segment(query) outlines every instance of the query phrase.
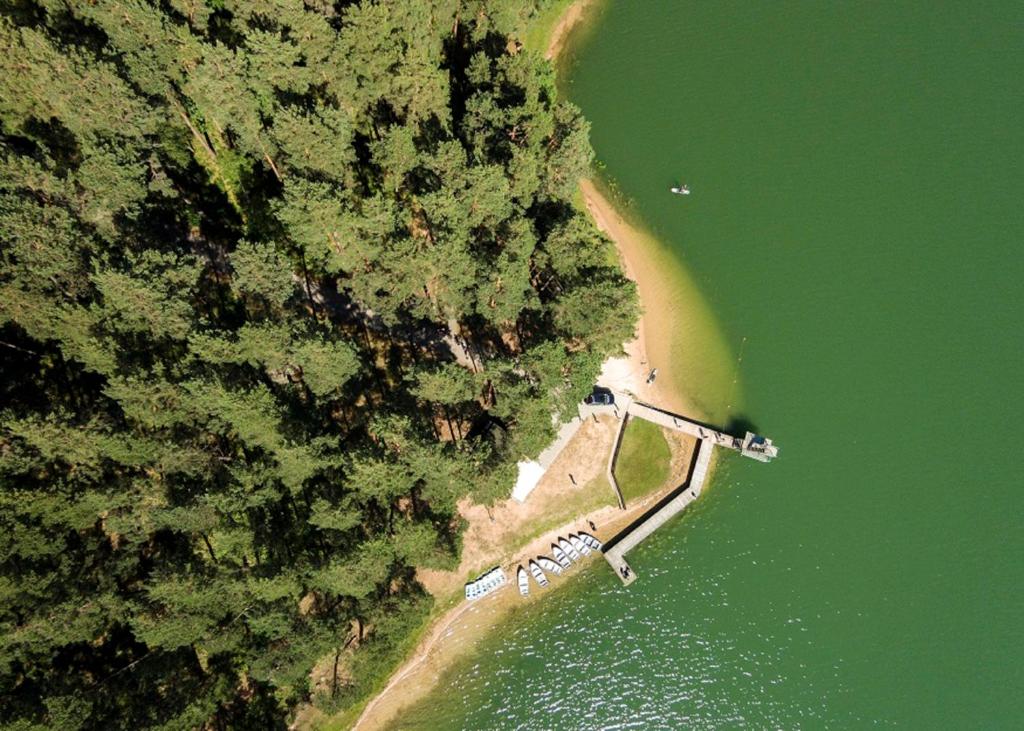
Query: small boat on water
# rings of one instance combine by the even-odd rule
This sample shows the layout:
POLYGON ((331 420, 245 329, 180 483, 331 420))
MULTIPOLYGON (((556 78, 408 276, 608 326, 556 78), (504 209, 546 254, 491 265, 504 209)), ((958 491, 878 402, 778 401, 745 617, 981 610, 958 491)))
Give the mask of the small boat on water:
POLYGON ((571 543, 564 538, 559 537, 558 543, 562 550, 570 557, 572 561, 577 562, 581 560, 581 555, 571 543))
POLYGON ((545 572, 553 572, 556 576, 562 574, 563 568, 558 564, 556 562, 545 556, 538 556, 537 562, 545 572))
POLYGON ((578 536, 592 548, 597 551, 602 550, 603 546, 602 542, 597 539, 593 536, 584 532, 580 532, 578 536))
POLYGON ((524 597, 528 595, 529 591, 528 576, 526 570, 520 565, 517 570, 517 579, 520 593, 524 597))
POLYGON ((685 185, 681 185, 677 187, 671 187, 670 190, 673 194, 682 195, 689 195, 690 191, 689 187, 685 185))
POLYGON ((553 543, 552 546, 552 552, 556 560, 564 570, 571 567, 571 562, 565 552, 558 545, 553 543))
POLYGON ((650 371, 646 379, 646 384, 650 384, 654 382, 657 376, 658 372, 658 368, 654 368, 650 370, 650 371))
POLYGON ((590 555, 591 549, 586 543, 573 534, 569 534, 568 538, 573 547, 583 555, 590 555))
POLYGON ((529 562, 530 571, 537 582, 541 587, 545 588, 550 584, 539 565, 532 559, 529 562))

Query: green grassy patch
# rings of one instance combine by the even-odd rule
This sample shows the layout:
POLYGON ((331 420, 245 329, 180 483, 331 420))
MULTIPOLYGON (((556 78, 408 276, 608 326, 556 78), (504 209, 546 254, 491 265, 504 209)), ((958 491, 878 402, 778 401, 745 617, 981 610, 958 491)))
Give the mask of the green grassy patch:
POLYGON ((631 419, 627 425, 615 467, 615 475, 627 505, 661 487, 669 477, 671 458, 670 448, 660 427, 650 422, 639 419, 631 419))

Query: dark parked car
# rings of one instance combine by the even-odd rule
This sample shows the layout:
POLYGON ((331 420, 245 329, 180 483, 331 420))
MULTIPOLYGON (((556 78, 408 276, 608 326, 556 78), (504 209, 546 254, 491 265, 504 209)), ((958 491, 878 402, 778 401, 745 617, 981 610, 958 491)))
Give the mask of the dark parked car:
POLYGON ((588 405, 610 405, 614 403, 614 397, 611 391, 601 388, 595 388, 590 395, 589 395, 584 399, 584 403, 588 405))

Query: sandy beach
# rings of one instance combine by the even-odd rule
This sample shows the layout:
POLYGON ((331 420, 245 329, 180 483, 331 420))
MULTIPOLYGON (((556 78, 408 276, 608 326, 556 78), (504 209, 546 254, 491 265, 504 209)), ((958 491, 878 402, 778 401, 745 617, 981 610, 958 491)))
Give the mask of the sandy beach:
MULTIPOLYGON (((367 731, 386 728, 397 715, 433 690, 444 672, 473 649, 480 637, 499 628, 514 609, 543 599, 545 592, 534 590, 525 602, 513 585, 474 603, 461 601, 461 590, 466 577, 501 564, 513 583, 516 565, 548 550, 555 537, 583 528, 605 541, 635 519, 677 484, 688 462, 683 444, 673 444, 672 473, 662 488, 621 511, 603 475, 604 460, 593 460, 593 454, 607 454, 614 438, 615 420, 609 416, 587 422, 553 463, 524 505, 509 499, 489 509, 464 499, 458 507, 467 524, 460 564, 454 571, 419 570, 417 578, 440 602, 447 603, 458 597, 457 604, 437 617, 411 656, 397 669, 382 691, 371 699, 352 728, 367 731), (568 518, 549 528, 543 526, 559 515, 568 518), (566 506, 579 510, 566 517, 566 506), (597 531, 587 527, 588 520, 598 525, 597 531), (581 489, 592 494, 582 500, 581 489)), ((587 208, 597 227, 614 242, 626 275, 637 283, 642 310, 633 341, 624 344, 624 355, 606 360, 599 383, 630 392, 640 399, 699 418, 707 418, 700 406, 677 386, 681 382, 674 370, 673 348, 687 332, 674 333, 678 308, 663 306, 667 302, 679 303, 678 281, 666 275, 665 261, 657 255, 659 243, 624 219, 592 180, 581 180, 581 190, 587 208), (653 384, 645 382, 651 369, 656 367, 659 375, 653 384)), ((553 28, 546 57, 558 56, 569 34, 595 0, 576 0, 553 28)), ((552 581, 554 592, 574 581, 573 572, 552 581)), ((596 555, 589 562, 603 561, 596 555)))
POLYGON ((694 400, 675 386, 680 380, 673 352, 672 336, 676 328, 677 311, 663 304, 673 300, 677 295, 675 283, 665 275, 664 263, 653 254, 658 243, 627 222, 598 188, 594 181, 586 179, 579 184, 587 207, 596 225, 615 243, 625 274, 637 284, 642 313, 637 326, 637 338, 625 345, 626 357, 612 360, 605 364, 603 379, 635 394, 641 399, 696 418, 708 417, 694 400), (657 368, 657 378, 653 384, 646 384, 646 377, 652 368, 657 368))

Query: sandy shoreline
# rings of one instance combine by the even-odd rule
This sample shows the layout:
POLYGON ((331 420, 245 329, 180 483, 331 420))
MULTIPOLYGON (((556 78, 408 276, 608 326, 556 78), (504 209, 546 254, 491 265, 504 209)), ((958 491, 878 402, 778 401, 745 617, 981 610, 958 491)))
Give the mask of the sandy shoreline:
POLYGON ((555 59, 562 51, 570 34, 579 24, 583 19, 587 10, 597 0, 576 0, 566 10, 553 29, 545 53, 545 58, 549 60, 555 59))
MULTIPOLYGON (((496 564, 504 566, 511 578, 515 565, 535 555, 546 553, 552 538, 586 527, 587 519, 598 524, 597 536, 604 541, 621 530, 672 487, 682 475, 674 473, 663 489, 623 511, 611 504, 579 514, 508 552, 502 544, 524 533, 559 502, 573 497, 569 473, 582 485, 602 479, 604 461, 584 456, 609 451, 614 435, 614 420, 609 418, 587 423, 563 454, 554 462, 525 505, 508 500, 490 509, 462 501, 460 511, 469 524, 464 537, 462 561, 454 572, 420 571, 418 577, 427 589, 442 601, 460 591, 465 576, 496 564)), ((499 626, 510 612, 544 597, 537 591, 524 603, 513 586, 496 595, 475 603, 461 601, 436 619, 414 652, 396 671, 383 690, 370 700, 353 728, 368 731, 383 728, 403 710, 431 692, 445 670, 474 648, 472 644, 499 626)), ((638 397, 690 415, 702 416, 695 405, 674 389, 668 333, 672 314, 649 308, 638 320, 636 339, 624 345, 626 356, 608 360, 600 381, 635 393, 638 397), (651 364, 658 366, 659 376, 653 385, 644 383, 651 364)), ((662 266, 648 254, 652 241, 626 221, 590 180, 582 180, 581 191, 594 222, 615 244, 628 277, 637 282, 641 303, 658 302, 660 287, 665 286, 662 266)), ((555 581, 556 589, 574 580, 571 575, 555 581)))
MULTIPOLYGON (((549 530, 520 547, 511 555, 500 561, 511 581, 503 590, 476 602, 461 601, 436 619, 413 653, 399 668, 382 691, 368 703, 353 728, 365 731, 384 729, 403 711, 432 692, 445 671, 476 648, 476 644, 489 633, 500 630, 513 612, 544 600, 551 594, 572 585, 581 571, 608 570, 601 555, 597 552, 586 560, 582 569, 575 567, 562 577, 551 577, 552 587, 544 591, 533 585, 530 597, 522 598, 514 584, 515 566, 537 555, 550 553, 548 546, 559 536, 582 529, 605 541, 627 526, 664 495, 690 465, 684 455, 673 455, 674 473, 663 488, 622 510, 616 505, 608 505, 549 530), (599 525, 595 532, 586 523, 587 518, 599 525)), ((459 573, 459 589, 465 575, 459 573)))
MULTIPOLYGON (((510 551, 502 551, 501 542, 527 530, 557 503, 572 496, 568 474, 572 472, 581 485, 600 478, 604 463, 573 452, 606 453, 614 437, 614 423, 610 420, 587 424, 574 439, 578 450, 569 447, 551 466, 525 506, 508 499, 491 510, 462 501, 460 511, 469 524, 463 540, 463 556, 459 567, 452 572, 422 571, 417 576, 427 589, 441 600, 459 591, 467 575, 498 563, 511 575, 516 564, 534 555, 544 554, 553 537, 584 528, 588 519, 598 524, 597 536, 604 541, 631 522, 680 478, 675 473, 663 489, 623 511, 611 504, 581 514, 510 551)), ((461 601, 436 619, 414 652, 397 670, 383 690, 370 700, 352 729, 371 731, 383 728, 403 710, 432 691, 445 670, 474 648, 472 644, 500 625, 514 608, 525 605, 513 586, 475 604, 461 601)), ((678 412, 699 417, 704 414, 674 387, 671 359, 671 341, 665 334, 671 331, 673 313, 649 306, 638 320, 635 340, 623 345, 627 355, 606 361, 601 381, 678 412), (651 365, 659 367, 655 384, 645 383, 651 365)), ((588 210, 596 225, 615 243, 626 275, 637 283, 641 304, 658 302, 665 295, 661 289, 674 283, 665 280, 663 265, 649 253, 655 242, 625 220, 591 180, 581 180, 581 190, 588 210)), ((574 580, 571 575, 556 581, 556 589, 574 580)), ((535 591, 526 605, 544 596, 535 591)))
POLYGON ((673 331, 674 312, 660 307, 659 303, 666 301, 663 290, 673 285, 666 280, 661 263, 649 254, 655 242, 627 222, 590 179, 583 179, 580 186, 587 208, 597 227, 614 242, 627 277, 636 282, 642 310, 637 326, 637 338, 625 346, 629 373, 633 382, 627 388, 644 400, 694 418, 706 418, 706 415, 688 395, 673 387, 678 382, 669 334, 673 331), (653 384, 646 384, 646 376, 651 368, 657 368, 657 378, 653 384))
MULTIPOLYGON (((678 387, 672 356, 672 321, 676 313, 654 305, 672 297, 666 290, 675 284, 664 276, 663 263, 651 253, 657 242, 627 222, 591 180, 581 180, 581 191, 588 210, 597 227, 614 242, 627 276, 637 283, 639 298, 644 309, 638 321, 635 339, 624 345, 625 356, 608 360, 600 382, 630 391, 638 397, 702 419, 707 414, 678 387), (645 383, 650 368, 658 367, 658 377, 654 384, 645 383)), ((412 654, 396 670, 386 686, 370 700, 352 728, 367 731, 385 728, 400 712, 431 692, 444 672, 473 648, 476 641, 499 626, 514 609, 541 600, 546 594, 536 591, 524 602, 513 585, 474 604, 463 601, 437 617, 412 654)), ((514 506, 510 500, 492 510, 460 502, 460 510, 470 523, 464 539, 464 558, 454 572, 420 572, 420 581, 442 601, 460 587, 468 568, 494 559, 495 534, 521 529, 549 504, 544 497, 546 480, 548 500, 557 500, 568 491, 564 473, 571 468, 583 481, 592 477, 581 473, 581 463, 594 462, 568 454, 554 463, 526 506, 514 506), (486 511, 488 522, 480 517, 486 511)), ((664 494, 665 487, 624 511, 610 505, 582 514, 503 555, 495 562, 504 566, 514 582, 514 565, 546 550, 553 537, 582 528, 588 530, 584 522, 591 519, 598 524, 597 536, 603 541, 621 530, 664 494)), ((596 0, 578 0, 571 4, 552 31, 545 58, 555 58, 564 48, 567 38, 596 0)), ((611 438, 611 431, 598 437, 581 438, 585 449, 603 448, 603 441, 611 438)), ((554 592, 574 581, 572 574, 554 581, 554 592)))

